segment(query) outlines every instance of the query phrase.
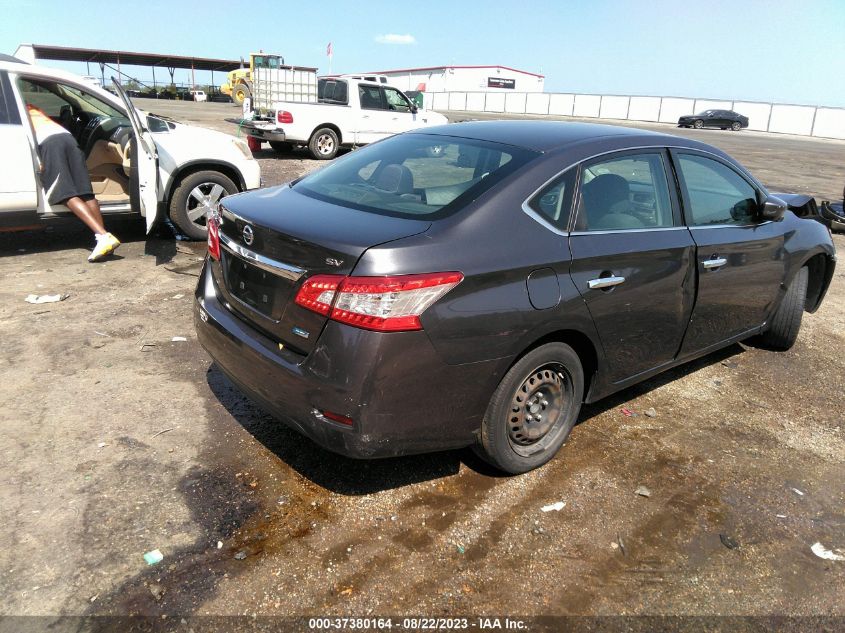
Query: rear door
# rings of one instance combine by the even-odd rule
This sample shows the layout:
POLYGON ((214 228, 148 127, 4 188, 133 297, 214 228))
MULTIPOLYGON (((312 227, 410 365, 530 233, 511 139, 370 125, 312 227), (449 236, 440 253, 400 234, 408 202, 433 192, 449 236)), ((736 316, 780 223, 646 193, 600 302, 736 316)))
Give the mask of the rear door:
POLYGON ((685 217, 696 245, 696 261, 698 288, 695 306, 682 349, 682 354, 693 353, 715 346, 729 339, 748 334, 763 325, 771 311, 785 275, 784 244, 784 222, 757 221, 757 211, 762 192, 733 166, 717 157, 687 150, 673 151, 673 158, 681 186, 685 217))
POLYGON ((692 307, 694 245, 688 230, 681 225, 679 207, 675 194, 668 186, 668 155, 660 148, 615 154, 588 162, 580 169, 577 207, 570 243, 572 258, 571 275, 593 318, 609 363, 610 381, 617 383, 672 361, 678 352, 692 307))
POLYGON ((0 149, 0 212, 33 211, 37 209, 38 201, 33 154, 33 149, 12 90, 12 85, 6 72, 0 70, 0 149))
POLYGON ((139 211, 146 220, 147 233, 151 230, 157 216, 158 196, 157 190, 158 182, 158 162, 156 145, 150 132, 145 123, 132 104, 119 82, 113 77, 112 82, 126 109, 128 117, 132 126, 137 150, 135 154, 136 164, 131 167, 137 170, 139 186, 139 211))

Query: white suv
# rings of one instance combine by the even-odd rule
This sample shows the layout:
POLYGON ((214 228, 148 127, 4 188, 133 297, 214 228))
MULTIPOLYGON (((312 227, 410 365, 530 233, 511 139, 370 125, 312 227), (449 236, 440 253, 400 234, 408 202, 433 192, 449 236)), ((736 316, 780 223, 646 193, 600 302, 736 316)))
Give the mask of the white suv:
POLYGON ((40 178, 41 164, 36 141, 26 110, 26 103, 35 105, 73 134, 85 155, 94 193, 104 214, 138 214, 145 217, 148 231, 158 217, 166 213, 184 234, 201 240, 206 236, 205 213, 226 195, 260 186, 260 167, 244 141, 219 132, 183 124, 136 110, 118 85, 119 98, 71 73, 24 63, 3 54, 0 58, 0 228, 30 226, 42 220, 71 213, 65 206, 50 206, 40 178))

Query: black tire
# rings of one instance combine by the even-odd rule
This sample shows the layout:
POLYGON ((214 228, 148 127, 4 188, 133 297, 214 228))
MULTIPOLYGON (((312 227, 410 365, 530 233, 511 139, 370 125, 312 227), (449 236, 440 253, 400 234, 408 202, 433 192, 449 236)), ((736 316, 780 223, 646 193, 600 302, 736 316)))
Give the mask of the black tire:
POLYGON ((269 141, 269 144, 273 150, 279 153, 288 153, 293 150, 293 146, 290 142, 275 141, 269 141))
POLYGON ((339 142, 336 132, 330 128, 318 128, 312 135, 308 144, 308 148, 313 158, 320 160, 329 160, 335 157, 339 148, 339 142))
POLYGON ((694 128, 699 129, 703 128, 704 125, 703 120, 697 119, 699 120, 694 121, 693 126, 694 128))
POLYGON ((805 305, 807 291, 809 272, 807 267, 802 267, 790 284, 780 305, 772 317, 768 329, 757 339, 760 345, 771 349, 784 351, 790 349, 794 344, 798 337, 805 305))
POLYGON ((731 130, 734 131, 739 131, 741 128, 741 124, 738 122, 733 122, 730 127, 731 130))
POLYGON ((205 215, 207 210, 226 196, 237 192, 238 188, 232 180, 221 172, 207 170, 193 173, 185 177, 173 192, 170 201, 169 210, 170 218, 185 235, 193 239, 201 240, 207 237, 206 219, 205 215))
POLYGON ((493 395, 482 423, 480 442, 475 448, 480 457, 502 471, 512 474, 523 473, 543 465, 553 457, 569 435, 577 419, 581 407, 584 381, 582 365, 578 356, 571 347, 562 343, 549 343, 527 353, 506 373, 493 395), (550 416, 543 421, 542 415, 550 416))

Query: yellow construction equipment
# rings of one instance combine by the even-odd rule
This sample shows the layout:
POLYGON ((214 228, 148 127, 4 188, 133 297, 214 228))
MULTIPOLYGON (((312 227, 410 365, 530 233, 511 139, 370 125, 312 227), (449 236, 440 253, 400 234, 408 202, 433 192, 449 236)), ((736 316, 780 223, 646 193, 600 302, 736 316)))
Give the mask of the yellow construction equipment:
POLYGON ((249 57, 249 68, 242 67, 227 74, 227 82, 220 86, 221 92, 230 96, 236 104, 241 105, 246 98, 251 98, 253 94, 253 75, 256 68, 278 69, 284 63, 284 59, 278 55, 265 54, 262 50, 258 53, 251 53, 249 57))

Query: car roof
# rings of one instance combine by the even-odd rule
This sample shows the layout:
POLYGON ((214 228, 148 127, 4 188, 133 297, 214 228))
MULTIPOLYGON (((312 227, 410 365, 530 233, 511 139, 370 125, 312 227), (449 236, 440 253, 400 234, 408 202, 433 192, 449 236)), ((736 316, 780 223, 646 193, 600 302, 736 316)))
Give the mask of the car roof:
POLYGON ((84 88, 85 90, 93 93, 111 105, 116 106, 120 111, 125 111, 125 106, 120 98, 100 87, 87 82, 82 76, 71 72, 44 66, 30 64, 16 60, 11 62, 0 59, 0 69, 20 75, 51 80, 68 82, 84 88))
POLYGON ((699 148, 702 144, 672 135, 628 127, 600 124, 576 122, 531 120, 493 120, 491 121, 472 121, 418 129, 413 133, 424 134, 434 134, 482 140, 515 146, 535 151, 546 152, 585 141, 614 138, 620 141, 628 139, 634 144, 654 143, 660 145, 682 145, 699 148))

